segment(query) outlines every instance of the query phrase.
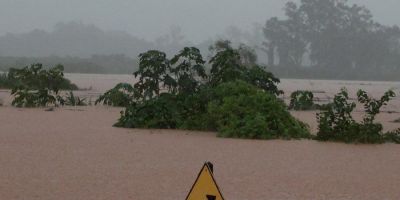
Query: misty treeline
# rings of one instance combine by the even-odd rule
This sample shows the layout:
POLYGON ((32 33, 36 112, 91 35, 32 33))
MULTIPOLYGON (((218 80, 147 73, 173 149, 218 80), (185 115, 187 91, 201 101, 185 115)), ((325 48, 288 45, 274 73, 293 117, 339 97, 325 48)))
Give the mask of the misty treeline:
MULTIPOLYGON (((158 49, 170 54, 174 53, 179 50, 184 46, 193 45, 187 42, 184 44, 184 37, 179 27, 175 26, 171 26, 169 32, 152 41, 141 39, 122 31, 104 31, 94 25, 89 25, 78 22, 58 23, 52 31, 36 30, 27 33, 15 34, 9 33, 0 37, 0 71, 8 71, 8 69, 14 67, 21 68, 29 65, 33 63, 41 63, 47 66, 53 66, 59 64, 64 64, 66 73, 130 73, 138 67, 137 56, 142 52, 152 49, 158 49)), ((203 47, 208 48, 208 44, 203 47)))
POLYGON ((386 26, 374 21, 372 13, 365 7, 354 4, 350 5, 346 0, 301 0, 300 3, 288 2, 284 8, 286 19, 281 19, 274 17, 269 19, 263 29, 266 40, 263 44, 264 50, 268 57, 268 65, 283 76, 304 76, 330 78, 358 78, 367 79, 381 76, 380 78, 396 79, 400 73, 400 29, 396 26, 386 26))
POLYGON ((63 56, 31 57, 0 57, 0 71, 6 72, 10 68, 19 68, 23 67, 28 66, 33 63, 40 63, 46 66, 55 66, 61 63, 65 68, 65 72, 70 73, 88 73, 111 74, 129 74, 137 67, 138 63, 136 59, 129 57, 124 54, 112 54, 108 55, 93 55, 88 58, 75 57, 69 56, 63 56))
POLYGON ((283 18, 273 17, 267 20, 264 25, 255 24, 252 30, 242 30, 233 26, 229 27, 223 34, 196 44, 187 41, 178 26, 172 26, 168 33, 152 41, 141 39, 124 32, 102 30, 93 25, 87 25, 75 22, 57 24, 52 32, 37 30, 22 34, 7 34, 0 37, 0 70, 6 71, 11 67, 23 67, 32 63, 42 63, 49 67, 60 63, 64 65, 66 72, 95 73, 130 73, 138 67, 137 55, 153 48, 171 55, 186 46, 195 46, 204 53, 217 39, 230 40, 234 46, 238 46, 242 43, 253 49, 254 54, 258 59, 258 63, 267 65, 269 71, 283 78, 302 78, 380 80, 399 80, 400 74, 400 29, 396 26, 387 26, 374 21, 372 13, 366 7, 349 3, 345 0, 302 0, 289 2, 283 8, 285 14, 283 18))

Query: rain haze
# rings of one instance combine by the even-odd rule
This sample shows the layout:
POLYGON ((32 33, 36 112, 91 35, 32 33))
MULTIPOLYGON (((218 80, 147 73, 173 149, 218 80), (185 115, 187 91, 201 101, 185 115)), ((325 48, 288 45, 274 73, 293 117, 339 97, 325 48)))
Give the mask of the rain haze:
MULTIPOLYGON (((220 40, 229 40, 236 48, 242 43, 254 51, 256 63, 268 65, 274 73, 284 77, 309 78, 355 78, 355 72, 331 73, 328 69, 341 68, 354 70, 359 66, 364 66, 365 73, 376 65, 387 70, 398 65, 397 51, 400 47, 398 38, 400 17, 396 15, 400 2, 395 0, 387 0, 383 3, 373 0, 335 0, 325 1, 251 0, 204 0, 200 1, 192 0, 117 0, 113 1, 97 0, 78 1, 48 0, 31 1, 25 0, 2 0, 0 8, 0 70, 6 71, 10 67, 27 65, 33 62, 40 62, 49 65, 64 63, 67 72, 131 73, 132 69, 137 67, 137 56, 142 53, 151 49, 161 50, 171 57, 184 47, 194 46, 200 50, 205 57, 211 55, 208 48, 220 40), (284 8, 293 9, 288 2, 295 2, 296 6, 305 5, 289 12, 301 14, 288 16, 284 8), (325 71, 309 73, 310 67, 316 67, 325 71), (293 67, 307 71, 285 70, 282 66, 286 68, 293 67), (341 2, 344 6, 339 6, 325 2, 341 2), (329 42, 329 46, 318 41, 329 42), (326 52, 326 46, 332 47, 326 52)), ((394 73, 385 70, 383 77, 394 79, 394 73)), ((371 72, 356 79, 375 79, 371 72)))
MULTIPOLYGON (((274 16, 283 16, 283 7, 286 1, 282 0, 200 0, 86 0, 38 0, 34 1, 28 0, 1 0, 0 5, 0 34, 11 33, 22 33, 37 29, 51 30, 56 23, 74 21, 89 24, 93 24, 105 30, 125 31, 132 35, 151 40, 166 34, 171 26, 180 26, 186 39, 195 42, 200 42, 218 34, 222 34, 227 27, 233 25, 245 30, 250 29, 254 23, 264 24, 267 19, 274 16)), ((379 1, 375 0, 353 0, 352 2, 367 6, 374 14, 376 20, 385 24, 400 24, 400 17, 398 13, 400 1, 394 0, 379 1)))

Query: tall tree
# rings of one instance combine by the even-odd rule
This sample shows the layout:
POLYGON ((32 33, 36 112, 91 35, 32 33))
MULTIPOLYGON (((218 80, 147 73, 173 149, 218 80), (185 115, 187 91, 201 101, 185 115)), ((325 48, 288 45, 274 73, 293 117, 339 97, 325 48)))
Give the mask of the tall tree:
POLYGON ((299 5, 293 2, 288 2, 284 8, 287 19, 281 20, 275 17, 268 20, 264 28, 264 32, 267 42, 265 42, 270 65, 275 64, 274 57, 279 58, 279 65, 284 66, 300 66, 307 51, 313 66, 317 66, 328 70, 345 73, 346 70, 366 69, 373 70, 385 68, 389 66, 399 66, 400 42, 400 31, 398 27, 388 27, 375 22, 371 13, 367 8, 357 5, 349 5, 347 0, 301 0, 299 5))
POLYGON ((172 64, 171 72, 175 75, 175 79, 177 82, 178 92, 183 93, 189 94, 195 92, 198 88, 201 82, 197 79, 204 79, 207 77, 206 72, 204 67, 205 61, 204 61, 199 49, 192 47, 186 47, 171 59, 171 66, 172 64))
POLYGON ((159 96, 162 88, 167 88, 170 90, 174 90, 176 87, 176 83, 173 78, 169 74, 170 68, 170 62, 166 57, 166 53, 155 50, 151 50, 146 52, 139 55, 140 62, 138 71, 134 73, 135 78, 139 76, 139 80, 134 86, 142 95, 142 99, 151 99, 155 96, 159 96))

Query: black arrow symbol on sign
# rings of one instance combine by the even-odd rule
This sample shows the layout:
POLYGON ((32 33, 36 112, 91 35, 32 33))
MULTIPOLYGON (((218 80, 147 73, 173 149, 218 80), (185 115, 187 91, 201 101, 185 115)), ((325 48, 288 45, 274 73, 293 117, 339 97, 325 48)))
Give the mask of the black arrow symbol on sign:
POLYGON ((212 195, 206 195, 207 199, 208 200, 216 200, 216 196, 212 195))

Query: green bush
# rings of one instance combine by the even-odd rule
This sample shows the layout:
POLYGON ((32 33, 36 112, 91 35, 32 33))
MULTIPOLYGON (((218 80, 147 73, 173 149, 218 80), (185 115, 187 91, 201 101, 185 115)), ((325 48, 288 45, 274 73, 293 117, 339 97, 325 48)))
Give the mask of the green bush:
POLYGON ((197 91, 201 86, 204 81, 207 77, 206 72, 204 67, 205 61, 204 61, 199 49, 192 47, 186 47, 172 58, 170 62, 172 66, 171 66, 170 70, 173 75, 175 80, 173 81, 177 88, 177 92, 181 94, 191 94, 197 91))
POLYGON ((260 139, 273 139, 310 138, 310 134, 306 125, 293 118, 288 111, 283 102, 274 95, 264 91, 243 81, 236 81, 221 84, 214 88, 204 87, 195 94, 184 96, 164 93, 157 97, 143 101, 138 101, 129 106, 121 113, 121 117, 115 126, 130 128, 173 128, 195 130, 202 130, 219 131, 218 136, 225 137, 260 139))
POLYGON ((5 86, 4 88, 11 89, 17 87, 24 86, 24 87, 28 86, 32 88, 42 88, 50 86, 54 86, 57 90, 78 90, 78 87, 69 80, 64 77, 64 68, 61 64, 47 70, 43 69, 43 64, 33 64, 30 66, 28 66, 21 69, 10 68, 8 73, 0 75, 0 82, 0 87, 5 86))
POLYGON ((277 88, 277 84, 281 81, 271 73, 266 71, 265 68, 258 65, 255 62, 256 55, 252 55, 252 52, 248 50, 244 50, 243 48, 235 49, 231 47, 229 41, 218 41, 212 49, 216 49, 217 51, 214 56, 210 60, 211 68, 209 78, 209 84, 214 87, 222 83, 230 82, 232 81, 241 80, 273 94, 278 95, 283 94, 283 92, 277 88))
POLYGON ((384 135, 384 139, 386 142, 397 143, 395 144, 400 144, 400 129, 397 129, 397 130, 389 132, 384 135))
POLYGON ((18 107, 43 107, 49 105, 55 105, 57 100, 56 96, 52 94, 49 90, 45 89, 35 90, 31 90, 24 88, 14 88, 12 91, 12 95, 14 95, 14 100, 12 101, 12 105, 18 107))
POLYGON ((210 62, 211 66, 210 75, 210 84, 216 86, 221 83, 233 81, 240 79, 244 79, 242 78, 245 77, 245 71, 246 67, 240 64, 240 56, 239 52, 235 49, 229 47, 223 50, 219 51, 211 58, 210 62))
POLYGON ((276 77, 270 72, 266 71, 266 69, 257 65, 253 65, 252 67, 248 68, 246 68, 246 76, 244 79, 246 82, 259 88, 265 90, 263 91, 269 92, 276 95, 280 95, 283 94, 283 91, 278 89, 277 84, 281 83, 280 82, 280 79, 276 77))
POLYGON ((290 115, 283 102, 279 100, 273 95, 263 91, 251 85, 241 81, 238 81, 221 84, 215 89, 216 97, 208 106, 208 111, 209 117, 215 124, 219 136, 224 137, 259 139, 273 139, 310 138, 310 134, 305 124, 300 122, 290 115))
POLYGON ((210 87, 204 85, 198 89, 198 91, 192 94, 179 94, 177 97, 177 102, 179 111, 179 115, 178 128, 188 130, 195 130, 210 131, 215 130, 208 115, 207 110, 208 103, 210 102, 213 97, 213 89, 210 87))
POLYGON ((362 103, 366 114, 365 115, 362 122, 355 121, 351 115, 356 106, 355 102, 349 102, 349 97, 346 90, 342 88, 341 92, 336 95, 333 102, 327 108, 327 110, 323 111, 317 115, 319 126, 319 130, 315 139, 325 141, 340 141, 348 143, 382 143, 391 139, 395 142, 396 134, 394 133, 383 133, 383 128, 382 124, 375 122, 375 117, 379 113, 382 106, 386 105, 388 101, 395 96, 394 91, 388 91, 378 100, 369 97, 365 91, 359 90, 357 94, 358 98, 358 102, 362 103))
MULTIPOLYGON (((7 73, 0 74, 0 88, 3 89, 12 89, 12 88, 20 86, 22 84, 21 80, 19 80, 14 77, 15 73, 14 69, 11 69, 11 74, 7 73)), ((63 78, 62 80, 57 83, 59 87, 60 90, 78 90, 78 87, 74 84, 70 82, 70 80, 63 78)))
POLYGON ((17 84, 12 80, 10 79, 6 73, 0 73, 0 88, 3 89, 9 89, 13 87, 13 86, 17 84))
POLYGON ((87 106, 86 99, 87 98, 81 98, 77 96, 76 97, 72 91, 68 92, 65 97, 58 96, 58 101, 59 101, 61 105, 74 106, 87 106))
POLYGON ((167 88, 169 92, 174 91, 176 87, 176 80, 173 79, 170 74, 171 68, 170 62, 167 58, 165 53, 155 50, 151 50, 146 52, 139 55, 139 61, 140 59, 139 68, 134 74, 135 78, 139 77, 138 83, 135 83, 134 88, 141 94, 143 99, 151 99, 154 97, 158 97, 162 93, 164 88, 167 88))
MULTIPOLYGON (((278 79, 264 69, 252 63, 250 58, 243 62, 239 51, 230 47, 226 47, 219 50, 211 60, 212 68, 209 74, 206 73, 201 55, 197 48, 185 48, 170 61, 166 57, 165 53, 157 51, 149 51, 140 55, 140 69, 134 73, 135 77, 139 77, 139 82, 132 87, 138 94, 138 98, 126 97, 131 100, 129 104, 125 104, 125 108, 115 126, 131 128, 158 128, 219 131, 218 136, 257 139, 272 139, 311 138, 306 125, 300 122, 291 116, 283 102, 276 97, 283 92, 277 88, 278 79)), ((118 98, 121 93, 109 92, 109 99, 118 98)))
POLYGON ((77 90, 79 89, 78 86, 72 83, 71 82, 69 79, 64 78, 58 83, 59 85, 59 89, 62 90, 77 90))
POLYGON ((212 127, 209 127, 207 109, 208 99, 204 98, 206 94, 205 89, 204 92, 200 92, 192 95, 180 95, 164 93, 160 94, 160 96, 150 99, 142 101, 137 101, 133 102, 122 111, 120 119, 115 125, 117 127, 134 128, 159 128, 172 129, 174 128, 190 130, 212 130, 212 127))
POLYGON ((298 110, 308 110, 315 109, 316 105, 315 107, 314 100, 313 102, 314 97, 313 93, 310 91, 296 91, 292 93, 290 98, 291 98, 289 106, 289 109, 298 110))
POLYGON ((76 89, 77 87, 64 78, 63 69, 62 64, 48 70, 42 69, 42 64, 34 64, 29 67, 27 67, 20 69, 10 69, 8 74, 8 78, 14 83, 11 94, 14 96, 14 100, 12 101, 12 105, 19 107, 35 107, 51 105, 57 105, 59 99, 58 94, 60 90, 68 88, 72 89, 76 89))
POLYGON ((126 107, 130 105, 134 100, 136 98, 139 96, 135 89, 130 84, 126 83, 118 83, 113 89, 109 90, 99 97, 95 102, 96 105, 100 103, 111 106, 122 107, 126 107))
POLYGON ((130 128, 150 128, 171 129, 176 128, 177 124, 177 120, 179 117, 176 106, 176 99, 175 95, 169 94, 164 93, 159 96, 145 101, 135 102, 130 105, 126 107, 125 111, 121 111, 121 116, 115 126, 119 127, 130 128))

